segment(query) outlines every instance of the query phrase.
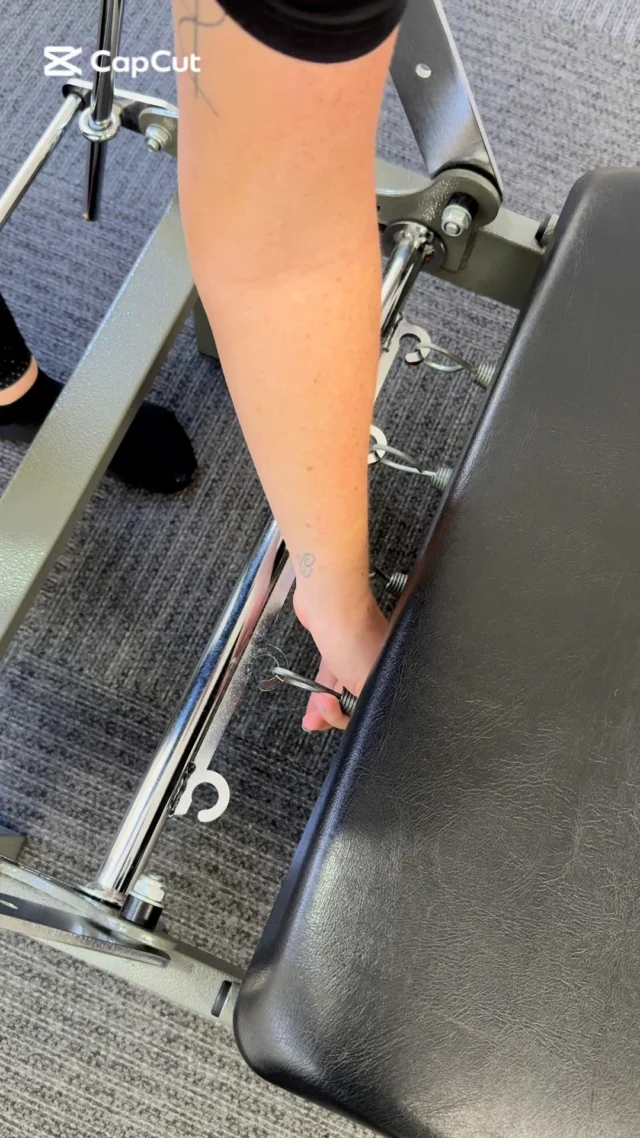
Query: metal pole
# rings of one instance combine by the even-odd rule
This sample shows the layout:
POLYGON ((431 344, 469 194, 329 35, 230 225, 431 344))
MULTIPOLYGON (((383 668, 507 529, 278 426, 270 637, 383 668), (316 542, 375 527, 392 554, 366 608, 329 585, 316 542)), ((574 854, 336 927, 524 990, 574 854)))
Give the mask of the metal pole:
MULTIPOLYGON (((106 53, 97 60, 101 70, 95 72, 88 127, 98 132, 108 130, 113 112, 115 80, 111 62, 118 53, 124 6, 124 0, 102 0, 101 7, 98 52, 106 53)), ((90 221, 98 219, 106 159, 106 141, 90 140, 86 180, 85 219, 90 221)))
POLYGON ((83 102, 81 95, 71 94, 66 97, 60 109, 0 198, 0 229, 8 220, 37 175, 62 138, 83 102))
MULTIPOLYGON (((230 685, 241 668, 245 669, 253 638, 272 596, 285 573, 294 574, 276 523, 272 520, 247 563, 238 584, 226 606, 191 682, 183 705, 169 728, 127 813, 95 881, 89 888, 92 894, 112 903, 120 903, 146 865, 171 808, 195 762, 202 743, 207 739, 207 754, 211 757, 221 733, 219 719, 226 725, 230 713, 224 701, 230 685)), ((429 231, 423 226, 407 223, 405 230, 399 232, 385 275, 382 292, 382 330, 394 320, 429 250, 429 231)), ((280 605, 287 593, 280 590, 280 605)))
POLYGON ((230 683, 248 649, 254 632, 287 560, 287 553, 275 521, 271 521, 246 564, 240 579, 223 612, 190 683, 184 703, 167 731, 130 807, 95 881, 90 888, 91 892, 111 901, 119 901, 130 889, 146 864, 186 773, 190 770, 201 742, 219 712, 230 683))
POLYGON ((384 342, 402 308, 404 301, 422 267, 429 245, 430 233, 424 225, 414 222, 404 222, 394 226, 395 232, 394 245, 384 277, 382 291, 381 337, 384 342))

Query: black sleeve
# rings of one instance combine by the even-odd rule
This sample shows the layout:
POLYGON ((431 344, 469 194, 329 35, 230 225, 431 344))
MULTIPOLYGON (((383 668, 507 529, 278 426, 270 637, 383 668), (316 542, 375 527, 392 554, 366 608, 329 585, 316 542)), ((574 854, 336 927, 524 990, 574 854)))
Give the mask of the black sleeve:
POLYGON ((222 0, 223 9, 244 29, 267 45, 285 54, 310 61, 325 63, 351 60, 366 54, 383 42, 400 22, 407 0, 222 0))

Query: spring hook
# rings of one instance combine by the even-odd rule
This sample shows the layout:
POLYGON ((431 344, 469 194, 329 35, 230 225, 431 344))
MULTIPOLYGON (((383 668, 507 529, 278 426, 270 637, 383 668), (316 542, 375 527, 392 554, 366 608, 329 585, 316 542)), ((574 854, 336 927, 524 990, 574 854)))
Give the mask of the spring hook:
POLYGON ((434 370, 446 373, 454 373, 464 370, 468 371, 477 383, 486 390, 490 385, 495 377, 497 370, 497 364, 487 360, 483 360, 478 364, 472 364, 463 357, 447 349, 434 345, 421 345, 406 355, 405 361, 412 366, 423 362, 429 367, 434 370), (443 363, 430 358, 434 355, 438 355, 451 362, 443 363))
POLYGON ((428 478, 432 485, 441 492, 445 491, 452 474, 452 467, 443 465, 433 470, 421 468, 416 459, 407 453, 384 442, 376 440, 369 453, 369 464, 379 463, 405 473, 420 475, 428 478))
POLYGON ((344 714, 350 717, 355 709, 358 698, 346 689, 339 693, 315 681, 296 673, 285 667, 277 665, 271 669, 271 677, 261 681, 259 685, 261 691, 275 691, 282 684, 287 684, 310 693, 326 694, 338 699, 340 707, 344 714))

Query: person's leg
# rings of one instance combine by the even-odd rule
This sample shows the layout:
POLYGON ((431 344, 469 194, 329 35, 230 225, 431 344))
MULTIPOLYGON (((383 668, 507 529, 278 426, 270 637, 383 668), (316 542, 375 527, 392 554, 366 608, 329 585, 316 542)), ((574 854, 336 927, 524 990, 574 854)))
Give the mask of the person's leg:
MULTIPOLYGON (((172 413, 150 402, 144 402, 112 461, 109 471, 130 485, 161 493, 174 493, 189 486, 197 467, 196 459, 189 439, 172 413)), ((62 389, 62 384, 52 379, 41 369, 29 350, 8 306, 0 293, 0 439, 30 443, 50 411, 62 389)))

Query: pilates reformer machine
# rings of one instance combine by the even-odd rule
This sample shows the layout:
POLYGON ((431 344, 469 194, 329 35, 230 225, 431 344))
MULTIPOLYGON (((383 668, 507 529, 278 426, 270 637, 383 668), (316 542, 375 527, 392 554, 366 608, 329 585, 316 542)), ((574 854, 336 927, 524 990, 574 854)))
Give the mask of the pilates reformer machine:
MULTIPOLYGON (((93 881, 66 885, 20 866, 21 836, 0 830, 0 927, 38 939, 234 1031, 245 1058, 262 1076, 397 1138, 624 1138, 637 1133, 640 1114, 640 890, 638 882, 640 795, 639 350, 640 170, 612 169, 586 174, 572 191, 561 215, 529 220, 504 208, 502 184, 439 0, 411 0, 401 30, 391 72, 424 161, 426 174, 378 162, 378 212, 386 264, 381 302, 380 390, 399 354, 415 365, 465 369, 488 391, 484 408, 458 467, 427 470, 373 426, 370 459, 423 475, 442 492, 442 505, 413 574, 389 573, 387 585, 400 598, 389 643, 358 702, 343 696, 352 720, 247 973, 171 937, 164 885, 148 869, 155 844, 169 818, 189 813, 197 787, 210 786, 216 802, 198 812, 199 822, 212 823, 228 808, 234 789, 213 769, 214 753, 294 580, 277 524, 272 520, 249 557, 188 688, 93 881), (475 366, 435 345, 403 312, 418 275, 429 273, 521 311, 501 366, 475 366)), ((200 350, 213 356, 216 346, 192 283, 175 200, 143 250, 82 360, 0 501, 0 649, 6 648, 185 321, 193 309, 200 350), (71 469, 63 464, 69 447, 79 458, 71 469)), ((1 227, 75 119, 89 144, 85 216, 98 213, 107 152, 122 128, 141 134, 150 149, 176 155, 177 110, 164 101, 115 88, 112 72, 66 83, 61 108, 0 200, 1 227)), ((102 0, 99 47, 117 54, 122 13, 120 0, 102 0)), ((268 684, 309 682, 278 667, 268 684)))

